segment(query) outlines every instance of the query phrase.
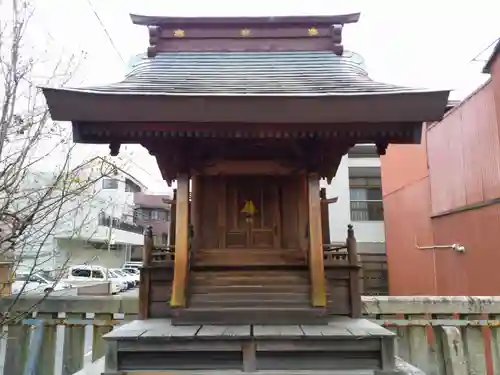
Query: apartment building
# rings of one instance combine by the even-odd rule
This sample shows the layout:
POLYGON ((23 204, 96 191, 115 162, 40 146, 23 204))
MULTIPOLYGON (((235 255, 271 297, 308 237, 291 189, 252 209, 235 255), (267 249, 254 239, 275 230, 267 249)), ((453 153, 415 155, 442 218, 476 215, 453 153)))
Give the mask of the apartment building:
MULTIPOLYGON (((134 193, 134 214, 136 223, 143 227, 151 226, 153 234, 153 241, 156 246, 166 246, 169 242, 171 226, 171 205, 167 202, 173 198, 168 195, 154 195, 141 192, 134 193)), ((132 253, 131 260, 138 261, 142 260, 142 246, 134 246, 132 253)))
POLYGON ((385 235, 380 166, 380 160, 375 145, 361 144, 353 147, 343 158, 340 164, 335 178, 330 185, 323 182, 328 198, 338 197, 336 202, 329 205, 330 240, 334 243, 345 241, 347 224, 354 224, 355 233, 358 243, 358 252, 363 253, 372 253, 385 254, 385 235))
MULTIPOLYGON (((45 231, 47 237, 38 243, 31 242, 18 251, 21 253, 19 266, 21 270, 33 267, 43 270, 59 270, 73 264, 97 264, 109 267, 118 267, 130 258, 133 246, 143 244, 143 228, 134 222, 134 193, 144 190, 145 186, 131 175, 123 170, 116 168, 111 175, 98 180, 79 196, 65 203, 64 210, 65 214, 59 217, 53 229, 45 231)), ((45 221, 38 224, 35 230, 39 227, 48 228, 53 217, 48 215, 45 221)), ((36 180, 41 181, 39 172, 36 180)))

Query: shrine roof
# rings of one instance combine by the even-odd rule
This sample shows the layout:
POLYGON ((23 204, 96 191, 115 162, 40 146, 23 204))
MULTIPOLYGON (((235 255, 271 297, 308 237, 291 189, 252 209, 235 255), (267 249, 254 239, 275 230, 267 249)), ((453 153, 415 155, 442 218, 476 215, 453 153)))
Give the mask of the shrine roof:
POLYGON ((161 26, 168 25, 180 25, 184 26, 195 25, 215 25, 219 26, 230 25, 243 26, 266 25, 309 25, 326 25, 355 23, 359 21, 360 13, 352 13, 350 14, 332 15, 286 16, 275 16, 215 17, 183 17, 157 16, 130 14, 131 19, 134 24, 146 26, 155 25, 161 26))
POLYGON ((52 117, 60 121, 72 121, 75 126, 90 124, 119 123, 205 123, 286 124, 337 123, 411 123, 441 120, 450 91, 408 87, 376 81, 370 78, 360 55, 345 50, 342 41, 342 31, 345 25, 358 22, 360 15, 356 13, 330 16, 240 17, 160 17, 131 15, 134 24, 148 25, 149 43, 145 56, 138 61, 124 79, 119 82, 98 86, 71 88, 42 88, 52 117))
POLYGON ((400 93, 420 91, 433 91, 378 82, 371 79, 364 68, 362 59, 358 54, 346 51, 342 57, 327 51, 306 51, 302 52, 163 52, 152 58, 145 58, 138 62, 121 82, 100 86, 57 89, 61 91, 75 91, 91 93, 154 95, 246 95, 308 96, 343 95, 358 95, 380 93, 400 93))

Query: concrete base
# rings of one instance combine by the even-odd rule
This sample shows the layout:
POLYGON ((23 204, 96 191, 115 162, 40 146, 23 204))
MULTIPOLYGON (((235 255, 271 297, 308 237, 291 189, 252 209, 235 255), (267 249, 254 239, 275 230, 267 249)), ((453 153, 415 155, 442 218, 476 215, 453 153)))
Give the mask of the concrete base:
MULTIPOLYGON (((259 371, 252 374, 258 375, 425 375, 425 373, 415 367, 396 357, 396 364, 397 370, 392 372, 382 371, 372 371, 348 370, 338 371, 336 370, 324 371, 259 371)), ((109 373, 104 371, 105 365, 104 357, 89 365, 74 375, 125 375, 120 372, 109 373)), ((247 374, 240 371, 228 370, 216 370, 214 371, 175 371, 176 375, 243 375, 247 374)), ((164 373, 158 372, 157 375, 171 375, 171 373, 164 373)))

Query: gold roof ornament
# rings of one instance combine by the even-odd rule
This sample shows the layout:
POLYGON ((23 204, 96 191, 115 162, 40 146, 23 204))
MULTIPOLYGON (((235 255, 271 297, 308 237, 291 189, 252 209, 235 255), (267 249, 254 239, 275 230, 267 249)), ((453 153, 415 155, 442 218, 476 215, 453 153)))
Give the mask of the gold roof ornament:
POLYGON ((243 38, 244 37, 250 36, 250 32, 251 33, 249 29, 245 28, 241 30, 240 29, 240 34, 243 38))
POLYGON ((173 35, 176 37, 184 37, 185 35, 185 31, 181 29, 176 29, 178 30, 174 30, 173 35))
POLYGON ((312 27, 308 29, 308 35, 311 36, 318 36, 319 34, 319 32, 317 28, 313 27, 312 27))

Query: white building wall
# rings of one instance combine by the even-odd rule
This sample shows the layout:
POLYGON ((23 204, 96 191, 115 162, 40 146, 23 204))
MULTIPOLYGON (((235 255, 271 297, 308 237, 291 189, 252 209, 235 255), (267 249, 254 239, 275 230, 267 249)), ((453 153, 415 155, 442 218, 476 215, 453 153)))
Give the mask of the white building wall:
POLYGON ((127 261, 131 252, 124 247, 115 250, 101 249, 97 249, 84 241, 76 240, 57 240, 57 252, 54 261, 54 269, 62 270, 73 265, 89 264, 94 265, 98 265, 110 268, 119 268, 127 261))
POLYGON ((102 180, 98 181, 96 188, 98 192, 94 198, 80 210, 79 216, 72 222, 65 223, 65 228, 60 230, 64 230, 57 235, 58 238, 76 238, 102 242, 107 242, 111 236, 111 243, 124 244, 139 245, 143 243, 143 235, 136 233, 120 230, 112 227, 110 236, 110 228, 99 224, 98 219, 100 212, 115 218, 122 218, 125 214, 131 221, 133 217, 134 203, 133 192, 125 192, 125 176, 121 175, 117 175, 112 177, 118 180, 118 189, 102 189, 102 180), (75 234, 75 224, 81 226, 75 234))
MULTIPOLYGON (((120 230, 99 224, 99 215, 102 211, 107 215, 117 218, 128 215, 132 223, 134 205, 132 192, 125 192, 125 179, 130 177, 124 174, 120 173, 112 177, 118 179, 118 189, 102 189, 102 180, 98 180, 95 185, 90 187, 78 197, 67 201, 58 212, 52 212, 43 218, 38 224, 28 227, 32 232, 24 245, 18 251, 21 260, 20 269, 30 269, 34 267, 40 269, 53 269, 57 263, 55 258, 66 245, 73 251, 76 245, 90 241, 106 244, 110 238, 113 245, 127 245, 130 254, 131 245, 143 245, 143 234, 120 230), (59 217, 55 225, 51 224, 59 217)), ((25 182, 29 184, 39 184, 43 186, 45 180, 51 181, 51 174, 47 172, 33 172, 25 182)), ((89 248, 81 260, 89 261, 93 255, 88 260, 89 248)), ((125 259, 123 255, 119 255, 119 259, 125 259)))
POLYGON ((321 185, 326 188, 327 198, 338 197, 338 201, 329 205, 329 214, 330 240, 333 242, 344 242, 346 238, 348 224, 353 224, 356 238, 358 242, 359 252, 385 252, 385 235, 384 222, 380 221, 351 221, 350 208, 349 167, 380 167, 380 158, 349 158, 346 154, 342 159, 335 178, 329 186, 324 180, 321 185))

